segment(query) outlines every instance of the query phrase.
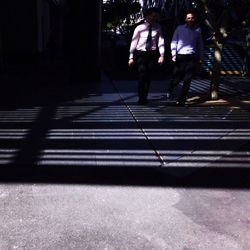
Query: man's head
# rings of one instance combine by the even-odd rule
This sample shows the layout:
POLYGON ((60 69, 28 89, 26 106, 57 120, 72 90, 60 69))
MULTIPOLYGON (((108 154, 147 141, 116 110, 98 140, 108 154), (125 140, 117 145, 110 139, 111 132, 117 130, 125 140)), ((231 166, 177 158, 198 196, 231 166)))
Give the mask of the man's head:
POLYGON ((147 22, 151 23, 151 24, 156 22, 158 20, 159 14, 159 10, 157 8, 153 7, 151 8, 150 8, 146 10, 145 9, 144 16, 147 22))
POLYGON ((196 19, 195 18, 195 13, 191 11, 187 11, 189 12, 186 12, 186 15, 185 20, 186 24, 190 26, 194 26, 195 24, 196 19))

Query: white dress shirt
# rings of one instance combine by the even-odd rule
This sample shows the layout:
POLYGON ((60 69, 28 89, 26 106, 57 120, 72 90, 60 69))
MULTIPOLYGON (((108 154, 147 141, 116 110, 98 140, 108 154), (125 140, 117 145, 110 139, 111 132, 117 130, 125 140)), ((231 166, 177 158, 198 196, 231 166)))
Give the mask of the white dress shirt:
MULTIPOLYGON (((134 52, 137 50, 142 51, 146 51, 146 41, 148 36, 149 30, 149 23, 145 21, 145 22, 137 26, 134 31, 130 47, 130 52, 129 59, 132 59, 134 56, 134 52)), ((160 56, 164 56, 165 48, 164 43, 164 39, 162 34, 162 30, 160 24, 156 23, 155 22, 152 26, 152 44, 151 51, 153 51, 159 49, 160 56)))

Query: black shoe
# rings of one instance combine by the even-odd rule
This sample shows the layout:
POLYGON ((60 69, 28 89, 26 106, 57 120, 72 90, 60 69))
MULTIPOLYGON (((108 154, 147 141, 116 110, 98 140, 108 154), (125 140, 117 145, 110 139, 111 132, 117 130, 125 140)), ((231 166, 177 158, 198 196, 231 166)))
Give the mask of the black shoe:
POLYGON ((177 101, 176 105, 179 106, 186 106, 186 102, 184 101, 177 101))

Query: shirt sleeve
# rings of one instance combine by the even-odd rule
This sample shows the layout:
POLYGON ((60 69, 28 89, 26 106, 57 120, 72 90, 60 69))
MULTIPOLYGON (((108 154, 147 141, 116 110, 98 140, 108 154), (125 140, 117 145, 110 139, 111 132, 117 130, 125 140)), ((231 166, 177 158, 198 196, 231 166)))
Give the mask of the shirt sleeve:
POLYGON ((177 50, 178 38, 179 27, 177 27, 173 35, 170 46, 172 56, 175 56, 177 54, 177 50))
POLYGON ((134 53, 136 49, 136 47, 138 43, 140 35, 139 32, 139 26, 137 26, 134 31, 131 42, 130 46, 129 55, 129 59, 133 59, 134 57, 134 53))
POLYGON ((165 43, 162 30, 160 26, 159 31, 158 46, 160 55, 163 56, 164 56, 165 50, 165 43))

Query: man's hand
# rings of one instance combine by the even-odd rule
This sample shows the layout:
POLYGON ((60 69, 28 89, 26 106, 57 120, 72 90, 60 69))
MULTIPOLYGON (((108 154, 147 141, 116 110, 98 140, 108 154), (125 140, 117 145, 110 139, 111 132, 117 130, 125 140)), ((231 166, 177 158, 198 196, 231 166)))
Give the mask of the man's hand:
POLYGON ((164 56, 160 56, 158 60, 159 65, 162 65, 164 61, 164 56))
POLYGON ((172 56, 172 61, 175 62, 176 62, 176 55, 172 56))
POLYGON ((134 65, 134 59, 132 57, 130 60, 129 58, 128 65, 129 67, 133 67, 134 65))

